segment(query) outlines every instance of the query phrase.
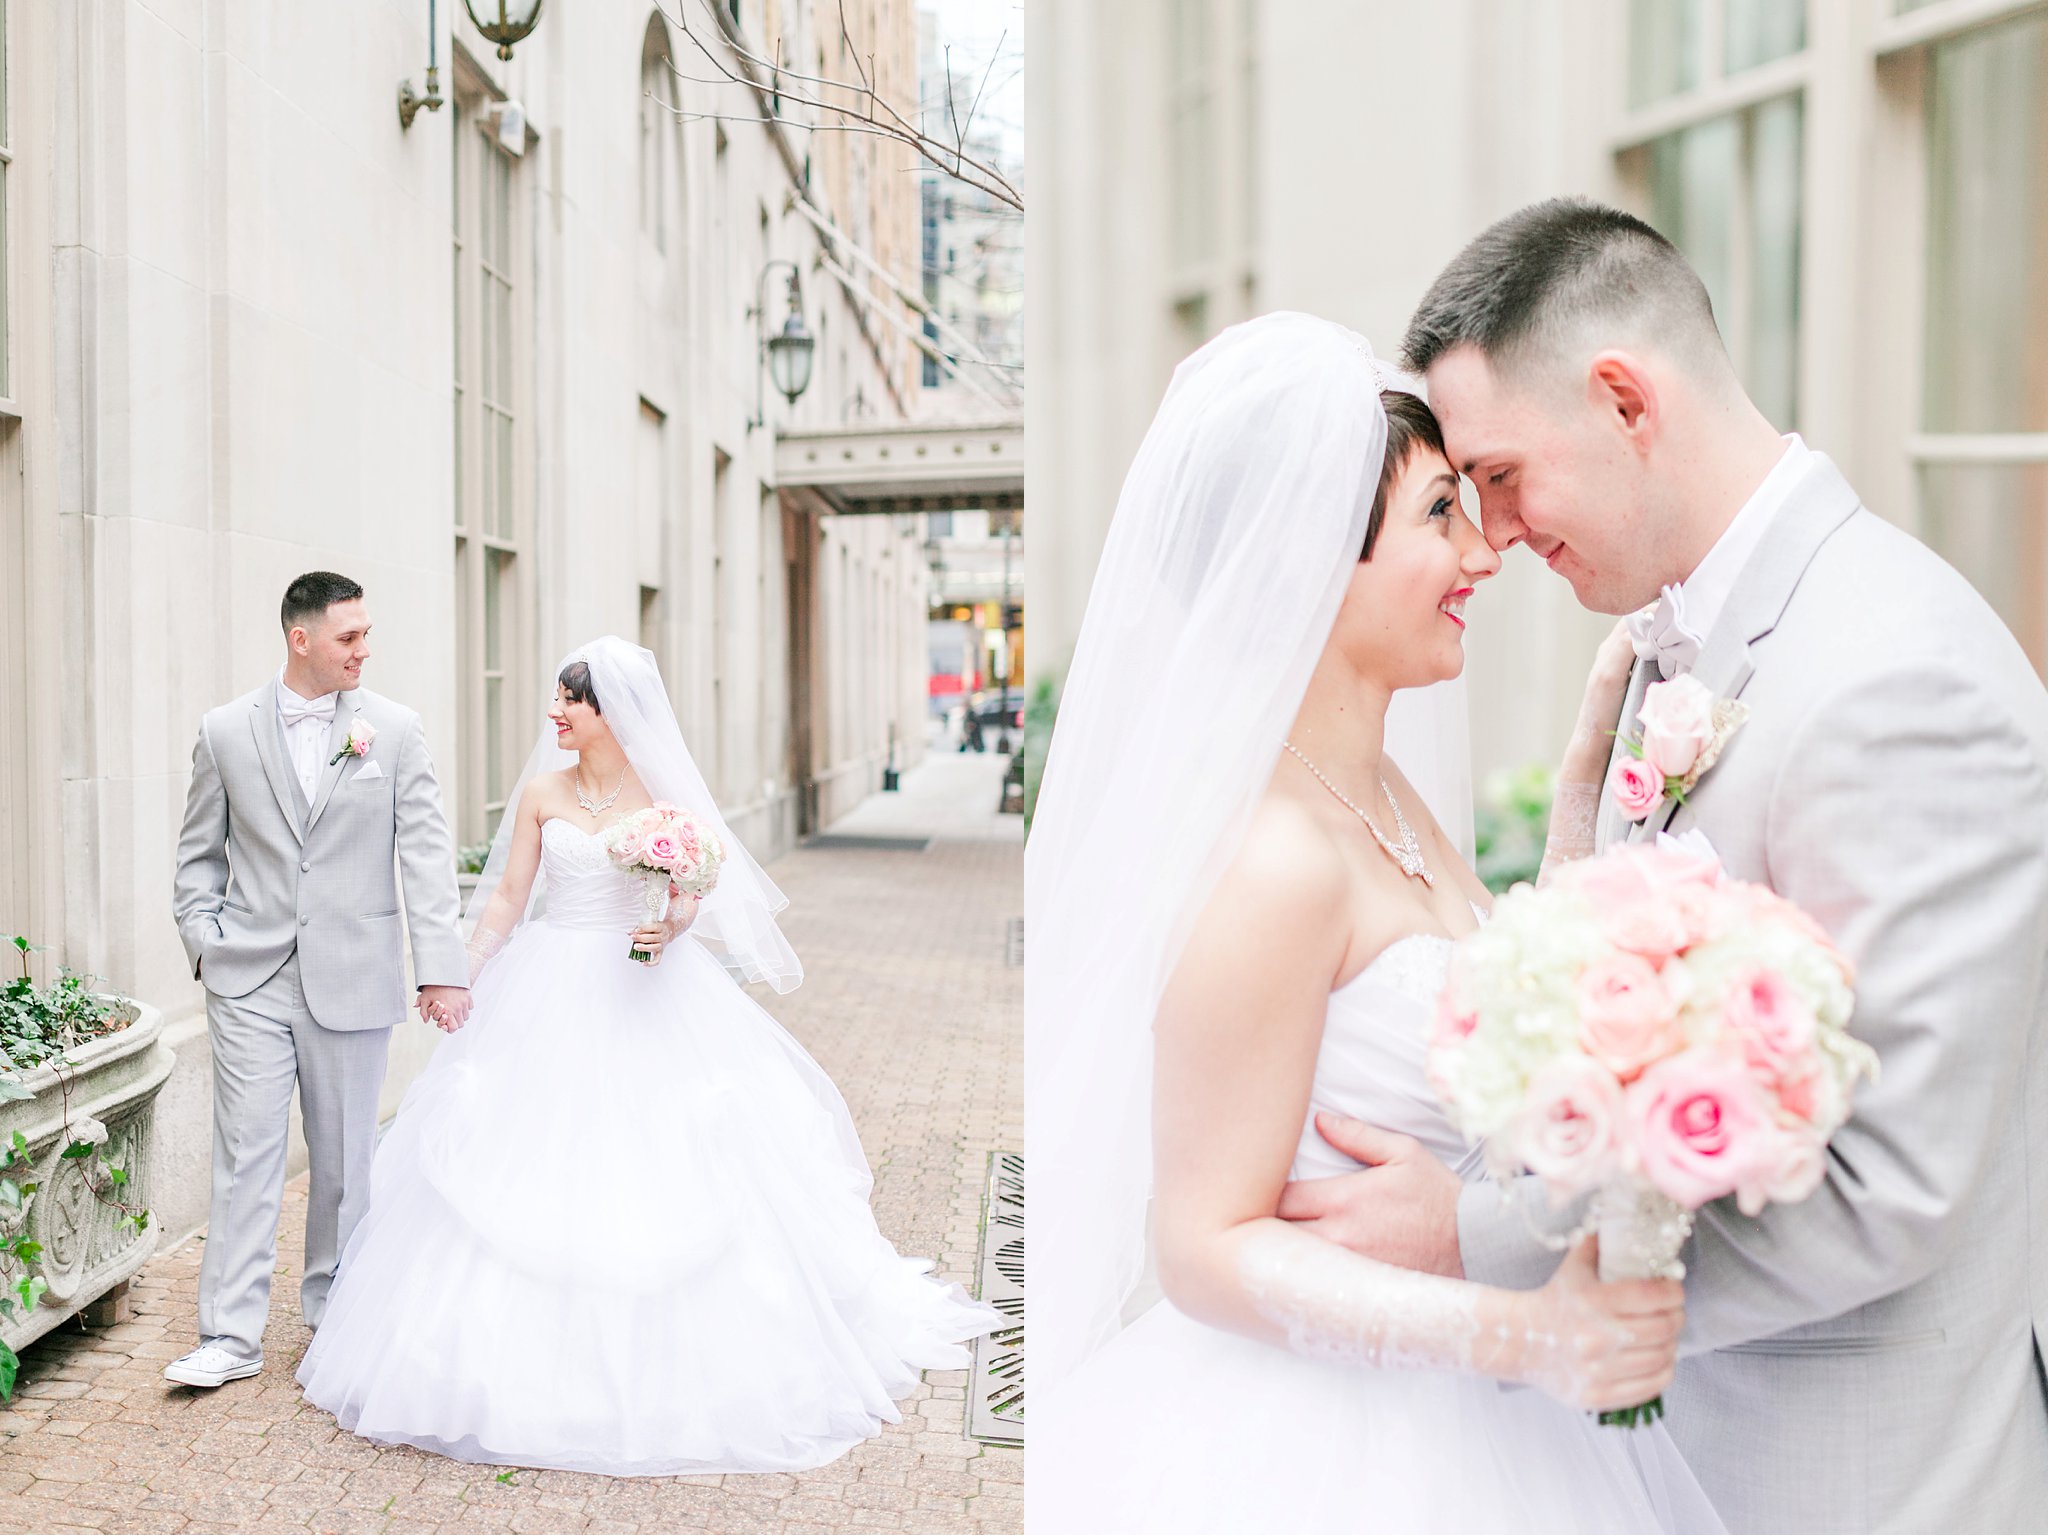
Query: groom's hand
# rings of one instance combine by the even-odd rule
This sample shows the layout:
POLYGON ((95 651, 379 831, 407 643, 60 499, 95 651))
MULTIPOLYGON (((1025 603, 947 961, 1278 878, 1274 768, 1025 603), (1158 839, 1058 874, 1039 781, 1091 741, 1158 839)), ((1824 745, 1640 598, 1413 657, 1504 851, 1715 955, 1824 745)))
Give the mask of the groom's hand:
POLYGON ((421 1015, 446 1033, 453 1034, 466 1022, 471 1006, 470 993, 466 988, 449 986, 432 985, 419 988, 417 1002, 421 1015))
POLYGON ((1359 1120, 1325 1112, 1316 1114, 1317 1132, 1333 1147, 1365 1165, 1359 1172, 1286 1183, 1276 1213, 1356 1253, 1400 1267, 1455 1278, 1464 1277, 1456 1230, 1460 1179, 1412 1138, 1380 1130, 1359 1120))

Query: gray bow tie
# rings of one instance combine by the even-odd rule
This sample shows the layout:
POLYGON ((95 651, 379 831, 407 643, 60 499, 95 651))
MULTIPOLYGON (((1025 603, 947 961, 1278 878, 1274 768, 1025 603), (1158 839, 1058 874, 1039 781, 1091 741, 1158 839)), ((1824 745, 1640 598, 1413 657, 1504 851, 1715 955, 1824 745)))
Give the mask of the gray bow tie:
POLYGON ((1657 603, 1633 614, 1627 620, 1633 644, 1639 659, 1656 660, 1662 678, 1668 680, 1690 671, 1697 661, 1704 639, 1685 622, 1682 588, 1666 584, 1657 603))

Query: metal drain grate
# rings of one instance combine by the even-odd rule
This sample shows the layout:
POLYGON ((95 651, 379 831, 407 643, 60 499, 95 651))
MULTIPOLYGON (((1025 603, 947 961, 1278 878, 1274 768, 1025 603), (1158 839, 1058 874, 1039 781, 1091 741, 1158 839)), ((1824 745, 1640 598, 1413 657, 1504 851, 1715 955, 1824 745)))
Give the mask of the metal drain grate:
POLYGON ((922 852, 929 848, 931 839, 927 837, 820 833, 803 844, 807 848, 833 850, 860 850, 922 852))
POLYGON ((1024 918, 1016 917, 1008 920, 1006 935, 1006 965, 1013 968, 1021 967, 1024 963, 1024 918))
POLYGON ((1004 1317, 1003 1325, 975 1341, 966 1430, 972 1438, 1007 1444, 1022 1444, 1025 1424, 1024 1355, 1024 1158, 1021 1152, 1001 1151, 990 1153, 980 1257, 980 1296, 1004 1317))

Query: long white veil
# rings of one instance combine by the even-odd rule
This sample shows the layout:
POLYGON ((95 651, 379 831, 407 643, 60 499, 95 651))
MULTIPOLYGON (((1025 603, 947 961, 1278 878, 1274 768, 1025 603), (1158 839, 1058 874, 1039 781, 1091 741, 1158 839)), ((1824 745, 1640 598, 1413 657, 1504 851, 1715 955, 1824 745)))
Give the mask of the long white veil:
MULTIPOLYGON (((1304 315, 1280 312, 1227 329, 1180 365, 1122 488, 1064 689, 1026 857, 1027 1146, 1031 1187, 1032 1374, 1035 1387, 1053 1386, 1116 1331, 1144 1268, 1151 1175, 1152 1021, 1190 928, 1228 862, 1273 771, 1363 545, 1388 433, 1380 389, 1420 390, 1347 329, 1304 315)), ((1470 781, 1461 686, 1451 683, 1410 695, 1389 716, 1386 746, 1452 835, 1470 836, 1470 781)))
MULTIPOLYGON (((603 636, 568 653, 549 677, 548 700, 562 669, 578 659, 587 665, 598 709, 651 797, 685 808, 713 830, 725 846, 726 857, 716 888, 706 897, 690 931, 741 981, 769 983, 778 993, 792 990, 802 979, 802 966, 774 920, 788 900, 731 832, 687 748, 652 652, 614 636, 603 636)), ((473 932, 503 874, 521 797, 534 775, 573 767, 577 755, 558 746, 543 703, 536 743, 509 798, 484 869, 466 910, 466 932, 473 932)), ((531 914, 544 893, 545 873, 537 876, 521 921, 531 914)))

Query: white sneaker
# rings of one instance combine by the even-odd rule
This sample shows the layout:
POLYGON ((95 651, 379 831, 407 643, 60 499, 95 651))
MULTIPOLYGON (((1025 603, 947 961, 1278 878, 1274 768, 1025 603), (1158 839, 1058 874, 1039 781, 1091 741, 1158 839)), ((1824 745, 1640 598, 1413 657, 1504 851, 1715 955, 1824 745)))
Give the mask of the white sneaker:
POLYGON ((167 1380, 196 1387, 213 1388, 230 1381, 257 1375, 262 1367, 262 1358, 248 1359, 236 1355, 219 1343, 206 1343, 168 1364, 163 1371, 167 1380))

